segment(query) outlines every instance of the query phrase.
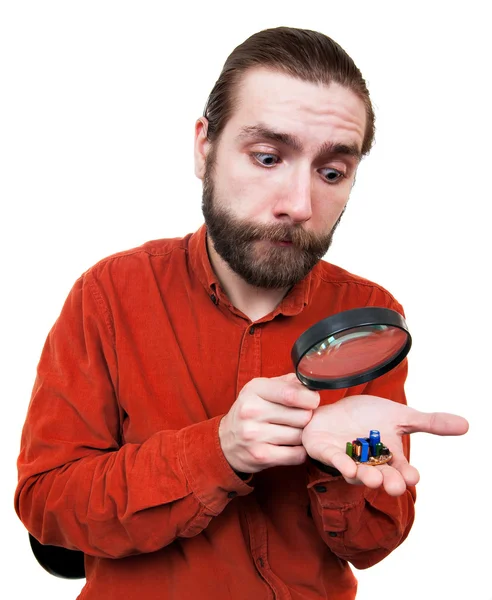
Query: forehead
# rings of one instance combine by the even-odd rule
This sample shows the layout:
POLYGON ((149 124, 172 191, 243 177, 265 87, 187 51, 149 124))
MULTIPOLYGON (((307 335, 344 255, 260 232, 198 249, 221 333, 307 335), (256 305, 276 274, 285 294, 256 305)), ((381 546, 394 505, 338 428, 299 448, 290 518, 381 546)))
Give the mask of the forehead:
POLYGON ((360 150, 364 137, 366 122, 366 115, 364 103, 354 92, 336 83, 329 85, 307 82, 276 71, 261 68, 248 70, 242 78, 237 88, 235 109, 224 131, 233 135, 243 128, 261 123, 280 131, 296 135, 309 147, 328 141, 357 145, 360 150))

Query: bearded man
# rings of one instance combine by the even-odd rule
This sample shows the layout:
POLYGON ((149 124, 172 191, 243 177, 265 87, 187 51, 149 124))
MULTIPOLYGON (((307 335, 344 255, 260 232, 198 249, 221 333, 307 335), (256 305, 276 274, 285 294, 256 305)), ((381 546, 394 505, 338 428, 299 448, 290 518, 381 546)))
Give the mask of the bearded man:
POLYGON ((417 470, 409 464, 409 433, 420 431, 442 435, 463 435, 469 424, 458 415, 425 414, 407 407, 404 390, 408 361, 375 380, 347 389, 315 391, 301 384, 292 370, 290 348, 311 324, 343 310, 369 306, 387 307, 404 314, 400 303, 383 287, 323 260, 345 208, 361 158, 369 152, 374 138, 374 114, 365 81, 353 61, 337 43, 319 32, 282 27, 253 34, 230 54, 195 127, 195 171, 203 183, 204 226, 183 238, 157 240, 104 259, 84 273, 74 285, 43 349, 22 438, 15 508, 30 534, 42 544, 83 552, 86 582, 79 599, 157 600, 210 599, 353 600, 358 586, 350 565, 362 570, 382 560, 406 539, 413 522, 417 470), (358 465, 344 453, 345 443, 372 429, 376 423, 394 455, 391 463, 375 467, 358 465))

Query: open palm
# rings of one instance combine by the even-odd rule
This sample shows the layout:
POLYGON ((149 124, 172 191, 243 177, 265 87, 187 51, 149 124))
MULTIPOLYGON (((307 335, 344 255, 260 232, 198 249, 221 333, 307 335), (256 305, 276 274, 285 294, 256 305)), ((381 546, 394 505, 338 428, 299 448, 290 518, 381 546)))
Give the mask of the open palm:
POLYGON ((383 485, 388 494, 395 496, 403 494, 407 485, 415 485, 419 479, 419 471, 409 464, 403 452, 402 435, 416 432, 425 432, 437 435, 463 435, 468 429, 468 422, 463 417, 447 413, 425 413, 387 399, 369 395, 358 395, 345 398, 331 405, 321 406, 316 409, 310 422, 303 430, 302 443, 309 455, 314 459, 336 468, 349 483, 360 484, 375 488, 383 485), (371 429, 379 429, 382 443, 389 448, 393 455, 391 462, 380 466, 358 465, 346 454, 346 443, 360 437, 367 437, 371 429))

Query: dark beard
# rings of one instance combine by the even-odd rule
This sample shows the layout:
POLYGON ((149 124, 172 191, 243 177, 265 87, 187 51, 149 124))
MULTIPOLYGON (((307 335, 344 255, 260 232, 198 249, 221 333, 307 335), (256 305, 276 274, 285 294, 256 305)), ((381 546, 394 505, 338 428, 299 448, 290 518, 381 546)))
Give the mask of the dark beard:
POLYGON ((304 230, 301 225, 276 224, 268 225, 257 225, 239 220, 227 210, 220 207, 215 195, 212 175, 213 169, 213 154, 207 162, 203 184, 202 209, 208 234, 216 251, 232 270, 252 286, 269 289, 290 287, 303 279, 322 258, 328 250, 332 242, 333 235, 341 219, 343 212, 328 235, 319 236, 304 230), (288 240, 293 243, 288 246, 272 246, 265 244, 257 244, 256 240, 266 240, 273 242, 288 240))

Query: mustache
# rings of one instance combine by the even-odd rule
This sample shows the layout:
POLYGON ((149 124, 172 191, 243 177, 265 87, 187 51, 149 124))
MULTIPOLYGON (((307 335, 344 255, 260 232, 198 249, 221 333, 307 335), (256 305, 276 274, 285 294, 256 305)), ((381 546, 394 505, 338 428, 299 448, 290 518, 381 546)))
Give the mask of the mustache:
POLYGON ((284 224, 261 225, 248 223, 243 225, 241 229, 241 239, 248 242, 258 240, 263 240, 275 242, 287 241, 302 249, 312 247, 317 245, 321 242, 319 236, 311 232, 305 231, 302 226, 295 226, 284 224))

